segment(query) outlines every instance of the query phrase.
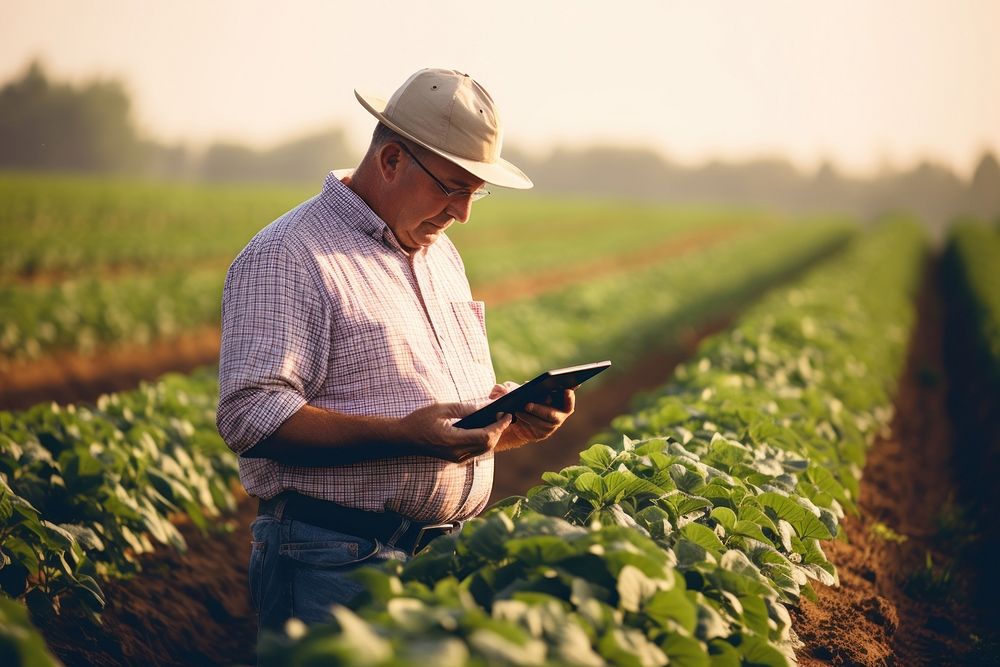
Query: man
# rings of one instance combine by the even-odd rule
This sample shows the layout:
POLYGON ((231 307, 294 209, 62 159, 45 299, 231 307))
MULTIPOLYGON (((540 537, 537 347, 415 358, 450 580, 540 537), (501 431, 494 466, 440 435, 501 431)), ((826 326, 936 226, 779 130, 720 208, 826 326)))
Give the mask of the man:
POLYGON ((326 619, 331 602, 349 603, 361 588, 348 575, 361 564, 408 557, 433 537, 460 528, 461 522, 483 511, 491 492, 494 453, 548 437, 574 412, 575 394, 569 390, 551 405, 529 404, 523 413, 502 416, 486 428, 462 430, 451 424, 514 386, 496 384, 485 334, 483 304, 473 301, 461 258, 443 232, 454 222, 466 223, 486 184, 529 189, 533 184, 520 170, 500 157, 502 127, 489 94, 469 76, 450 70, 427 69, 412 75, 388 101, 354 91, 360 103, 379 120, 368 151, 351 176, 329 175, 320 194, 287 213, 256 235, 231 266, 224 286, 218 427, 227 444, 239 455, 240 478, 249 493, 260 498, 259 515, 253 526, 249 585, 261 628, 278 628, 292 615, 308 622, 326 619))

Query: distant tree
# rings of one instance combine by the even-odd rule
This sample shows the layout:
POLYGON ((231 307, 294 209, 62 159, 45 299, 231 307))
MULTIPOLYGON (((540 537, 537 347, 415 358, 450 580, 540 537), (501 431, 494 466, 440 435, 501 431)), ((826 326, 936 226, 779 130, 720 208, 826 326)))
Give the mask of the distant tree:
POLYGON ((1000 216, 1000 164, 992 152, 987 152, 981 158, 975 170, 969 191, 970 206, 972 214, 986 219, 990 219, 1000 216))
POLYGON ((200 162, 200 177, 206 180, 218 182, 260 181, 258 164, 259 160, 259 153, 251 148, 233 143, 219 142, 211 145, 205 153, 200 162))
POLYGON ((314 182, 331 169, 355 166, 355 158, 348 146, 343 131, 339 129, 330 129, 297 138, 276 147, 264 155, 262 169, 264 176, 270 180, 289 182, 314 182))
POLYGON ((348 147, 342 130, 332 129, 297 138, 267 150, 256 150, 242 145, 230 143, 216 143, 210 146, 201 160, 200 175, 205 180, 220 182, 257 181, 298 183, 315 182, 331 169, 352 166, 355 157, 348 147))
POLYGON ((94 171, 115 171, 135 167, 141 159, 141 147, 131 120, 129 96, 121 84, 115 80, 89 82, 78 87, 50 82, 41 64, 35 60, 20 78, 7 84, 0 91, 0 167, 94 171))

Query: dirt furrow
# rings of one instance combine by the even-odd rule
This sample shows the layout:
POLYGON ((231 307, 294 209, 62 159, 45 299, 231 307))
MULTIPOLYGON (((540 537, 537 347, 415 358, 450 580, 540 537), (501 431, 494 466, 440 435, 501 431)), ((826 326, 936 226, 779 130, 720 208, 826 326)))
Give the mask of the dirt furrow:
POLYGON ((907 366, 899 384, 891 433, 877 440, 869 452, 859 499, 859 516, 848 517, 844 524, 846 541, 830 541, 823 546, 838 570, 842 585, 831 588, 817 586, 819 603, 805 602, 795 613, 794 627, 806 645, 800 652, 801 665, 928 666, 991 664, 989 656, 995 649, 996 621, 985 618, 969 600, 980 576, 980 564, 964 557, 965 546, 976 539, 977 527, 967 522, 959 499, 961 488, 953 466, 955 434, 947 406, 951 377, 943 359, 944 309, 936 268, 930 266, 918 302, 918 321, 912 337, 907 366))

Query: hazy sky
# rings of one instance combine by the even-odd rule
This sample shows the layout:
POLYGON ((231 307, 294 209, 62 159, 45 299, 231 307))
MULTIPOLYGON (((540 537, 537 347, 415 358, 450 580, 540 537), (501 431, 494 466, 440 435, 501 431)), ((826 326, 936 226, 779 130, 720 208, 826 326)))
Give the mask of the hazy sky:
POLYGON ((905 167, 924 157, 940 161, 967 175, 984 149, 1000 150, 1000 0, 744 1, 621 1, 389 2, 168 0, 0 0, 0 81, 19 75, 33 56, 41 57, 54 78, 82 81, 98 75, 122 79, 132 94, 136 118, 145 132, 161 140, 200 143, 223 137, 262 146, 337 123, 347 129, 360 150, 375 122, 354 100, 354 86, 391 93, 410 73, 424 66, 448 66, 470 73, 490 90, 502 110, 508 143, 542 154, 553 146, 604 143, 651 146, 669 158, 685 163, 780 154, 807 168, 827 157, 853 173, 870 173, 882 166, 905 167))

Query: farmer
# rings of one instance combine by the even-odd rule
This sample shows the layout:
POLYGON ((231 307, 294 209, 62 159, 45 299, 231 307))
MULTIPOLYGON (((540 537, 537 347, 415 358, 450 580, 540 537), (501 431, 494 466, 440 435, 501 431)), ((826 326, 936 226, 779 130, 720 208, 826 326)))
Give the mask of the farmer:
POLYGON ((451 423, 516 385, 496 384, 485 331, 483 304, 472 299, 462 260, 444 232, 453 222, 466 223, 474 201, 487 194, 486 185, 526 189, 533 184, 518 168, 500 157, 502 126, 490 95, 476 80, 454 70, 424 69, 411 76, 388 100, 354 91, 359 101, 379 121, 366 154, 353 173, 328 174, 322 192, 277 219, 255 236, 230 267, 223 293, 218 429, 230 448, 239 454, 240 477, 248 493, 261 499, 253 526, 250 565, 251 596, 262 628, 279 628, 291 615, 308 622, 326 619, 332 602, 348 604, 362 588, 347 575, 362 564, 409 557, 436 536, 459 529, 463 521, 483 511, 492 490, 494 453, 547 438, 574 412, 575 394, 569 390, 551 405, 530 404, 514 419, 507 414, 485 428, 462 430, 451 423))

